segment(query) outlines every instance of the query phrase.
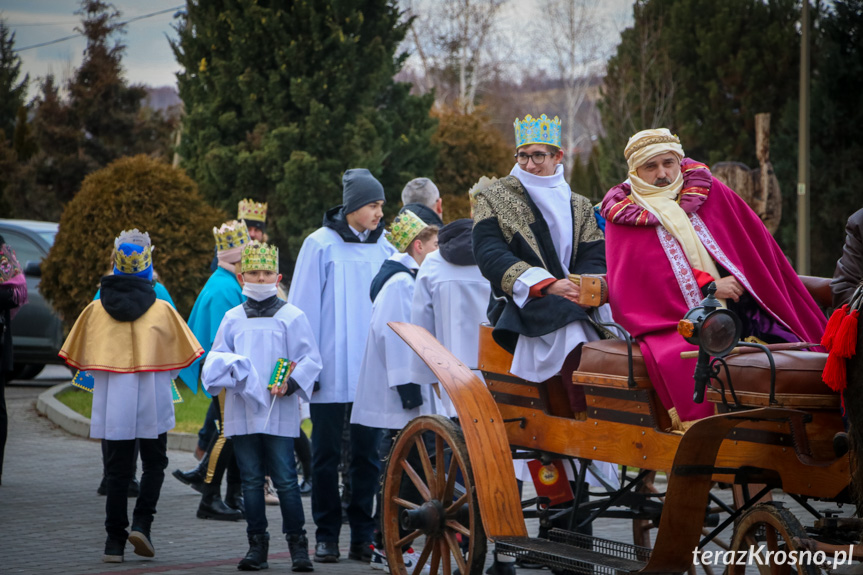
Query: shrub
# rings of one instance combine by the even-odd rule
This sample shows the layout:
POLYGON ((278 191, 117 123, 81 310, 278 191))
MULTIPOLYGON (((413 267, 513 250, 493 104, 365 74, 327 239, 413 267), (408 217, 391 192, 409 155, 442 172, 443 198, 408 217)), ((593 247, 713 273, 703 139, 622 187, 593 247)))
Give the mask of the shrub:
POLYGON ((209 264, 212 260, 214 247, 212 228, 227 219, 226 214, 204 203, 195 184, 183 171, 143 155, 119 159, 86 177, 79 192, 64 208, 54 246, 42 265, 41 292, 61 315, 68 329, 95 295, 101 277, 110 272, 114 238, 124 229, 136 228, 149 233, 155 249, 153 255, 154 269, 174 300, 180 313, 186 318, 198 293, 210 274, 209 264))

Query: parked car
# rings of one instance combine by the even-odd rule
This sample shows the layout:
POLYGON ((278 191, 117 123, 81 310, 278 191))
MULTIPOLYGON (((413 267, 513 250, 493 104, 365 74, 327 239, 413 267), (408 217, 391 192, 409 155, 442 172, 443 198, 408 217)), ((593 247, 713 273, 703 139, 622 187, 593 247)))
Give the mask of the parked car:
POLYGON ((61 320, 50 304, 43 298, 38 289, 41 276, 41 262, 52 246, 59 227, 59 223, 26 220, 0 219, 0 234, 15 251, 17 258, 25 273, 29 297, 29 302, 23 306, 12 322, 11 326, 14 366, 12 379, 31 379, 40 373, 46 364, 63 364, 62 360, 57 354, 63 342, 63 330, 61 320))

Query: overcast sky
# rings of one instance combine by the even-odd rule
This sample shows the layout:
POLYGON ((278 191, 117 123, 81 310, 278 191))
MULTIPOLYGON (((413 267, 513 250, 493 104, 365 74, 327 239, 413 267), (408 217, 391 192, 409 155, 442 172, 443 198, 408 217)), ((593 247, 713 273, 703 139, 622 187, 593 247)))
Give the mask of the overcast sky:
MULTIPOLYGON (((127 47, 123 59, 127 80, 132 83, 140 83, 152 86, 176 85, 175 74, 179 68, 166 38, 175 36, 171 26, 176 12, 184 7, 184 0, 113 0, 113 4, 121 11, 123 21, 159 12, 165 12, 129 23, 123 40, 127 47)), ((80 6, 79 0, 0 0, 0 13, 15 34, 15 48, 19 49, 53 41, 76 34, 74 29, 81 20, 74 13, 80 6)), ((33 79, 52 73, 61 80, 68 78, 71 71, 80 64, 86 42, 80 37, 21 51, 22 70, 33 79)), ((629 25, 632 0, 602 0, 601 4, 606 11, 610 29, 619 31, 629 25)), ((535 0, 520 0, 519 6, 524 7, 535 0)), ((35 86, 31 83, 30 95, 35 94, 35 86)))

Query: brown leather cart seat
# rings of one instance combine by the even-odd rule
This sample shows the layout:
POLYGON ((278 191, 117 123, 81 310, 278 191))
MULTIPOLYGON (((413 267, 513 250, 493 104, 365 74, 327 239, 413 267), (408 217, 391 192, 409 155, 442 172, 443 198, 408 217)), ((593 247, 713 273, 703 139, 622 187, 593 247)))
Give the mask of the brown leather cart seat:
POLYGON ((642 354, 637 343, 633 342, 632 347, 633 370, 634 386, 630 385, 628 379, 629 373, 628 352, 626 342, 621 340, 601 340, 593 342, 585 343, 582 348, 582 355, 577 371, 573 372, 573 383, 596 385, 610 387, 619 387, 652 388, 647 371, 642 354))
MULTIPOLYGON (((776 368, 775 405, 791 408, 813 409, 838 408, 840 403, 840 396, 823 383, 821 377, 828 354, 806 351, 772 351, 776 368)), ((723 369, 719 375, 726 388, 725 398, 728 403, 733 404, 733 400, 728 390, 728 381, 729 377, 739 403, 746 406, 759 407, 769 406, 770 384, 771 373, 768 358, 764 353, 757 352, 729 356, 726 360, 728 367, 728 377, 723 369)), ((719 390, 709 389, 706 396, 709 401, 719 403, 723 402, 719 390)))

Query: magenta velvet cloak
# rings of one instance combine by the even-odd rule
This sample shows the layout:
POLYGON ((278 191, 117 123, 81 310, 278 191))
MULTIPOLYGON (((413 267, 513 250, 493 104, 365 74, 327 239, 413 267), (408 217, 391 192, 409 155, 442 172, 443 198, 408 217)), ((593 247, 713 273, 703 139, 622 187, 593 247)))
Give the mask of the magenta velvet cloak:
MULTIPOLYGON (((693 403, 695 359, 680 359, 680 352, 698 349, 684 340, 676 331, 677 323, 691 307, 701 300, 701 292, 681 247, 659 224, 658 220, 629 199, 630 185, 625 183, 610 189, 603 201, 602 214, 606 219, 606 253, 608 269, 609 300, 615 319, 637 339, 652 383, 666 409, 675 408, 682 421, 690 421, 712 415, 713 405, 693 403)), ((685 158, 681 164, 685 179, 679 202, 689 216, 697 233, 714 260, 735 276, 761 307, 803 341, 818 342, 824 332, 826 318, 801 282, 772 236, 758 217, 738 195, 710 174, 706 166, 685 158)))

